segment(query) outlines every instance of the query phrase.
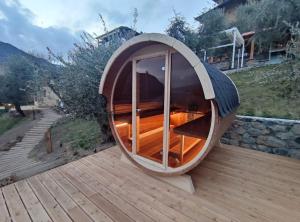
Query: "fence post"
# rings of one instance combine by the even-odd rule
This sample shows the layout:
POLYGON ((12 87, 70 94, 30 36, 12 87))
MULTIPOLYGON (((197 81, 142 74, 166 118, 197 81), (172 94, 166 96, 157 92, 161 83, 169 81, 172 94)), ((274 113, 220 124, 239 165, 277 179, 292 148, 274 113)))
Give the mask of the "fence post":
POLYGON ((46 138, 47 148, 47 152, 48 154, 52 152, 53 150, 52 149, 52 145, 51 132, 51 128, 49 128, 46 132, 46 138))

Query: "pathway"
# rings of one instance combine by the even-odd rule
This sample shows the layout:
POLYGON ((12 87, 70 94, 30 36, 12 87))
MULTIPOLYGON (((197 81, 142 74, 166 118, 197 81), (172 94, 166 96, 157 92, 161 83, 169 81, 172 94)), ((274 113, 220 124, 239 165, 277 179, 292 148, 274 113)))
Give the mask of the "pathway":
POLYGON ((8 151, 4 153, 4 154, 0 156, 0 181, 5 178, 9 177, 13 175, 18 177, 21 176, 25 176, 22 174, 30 174, 30 169, 46 168, 50 163, 41 162, 28 157, 28 155, 33 148, 43 139, 45 133, 50 126, 62 116, 49 109, 45 109, 43 112, 43 116, 39 122, 32 128, 27 132, 25 134, 21 142, 18 143, 8 151))

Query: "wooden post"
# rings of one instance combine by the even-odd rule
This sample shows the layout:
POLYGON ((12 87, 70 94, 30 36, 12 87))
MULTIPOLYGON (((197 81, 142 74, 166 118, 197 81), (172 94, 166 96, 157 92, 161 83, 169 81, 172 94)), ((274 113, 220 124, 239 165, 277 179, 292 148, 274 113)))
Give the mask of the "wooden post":
POLYGON ((185 142, 185 136, 183 135, 181 135, 181 139, 180 150, 180 162, 182 165, 183 161, 184 152, 185 142))
POLYGON ((135 76, 136 74, 136 86, 135 90, 136 90, 135 94, 136 98, 136 128, 134 129, 136 132, 136 154, 138 154, 140 150, 140 115, 141 109, 139 108, 140 106, 140 93, 141 95, 140 86, 140 78, 139 74, 135 71, 136 72, 135 76))
POLYGON ((236 44, 236 32, 234 29, 233 38, 233 43, 232 58, 231 69, 233 69, 235 64, 235 58, 236 44))
POLYGON ((47 135, 45 135, 46 139, 47 147, 47 152, 48 154, 52 152, 53 151, 52 146, 51 131, 51 129, 48 129, 45 134, 47 135))
POLYGON ((245 45, 245 41, 242 46, 242 53, 241 62, 241 66, 239 67, 243 68, 244 64, 244 57, 245 45))
POLYGON ((35 110, 36 109, 32 108, 32 119, 35 120, 36 118, 35 114, 35 110))
POLYGON ((253 60, 254 58, 254 50, 255 44, 254 43, 254 39, 252 39, 251 42, 250 54, 250 58, 248 59, 253 60))

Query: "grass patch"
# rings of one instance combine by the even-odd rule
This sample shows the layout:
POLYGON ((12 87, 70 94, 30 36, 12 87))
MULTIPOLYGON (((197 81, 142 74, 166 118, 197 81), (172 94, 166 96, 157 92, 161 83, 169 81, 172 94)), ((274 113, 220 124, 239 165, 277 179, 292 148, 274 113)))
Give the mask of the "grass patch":
POLYGON ((1 135, 5 132, 22 122, 26 120, 26 118, 20 117, 13 117, 6 113, 1 113, 0 116, 0 135, 1 135))
POLYGON ((101 138, 100 129, 98 124, 95 119, 85 120, 87 119, 77 119, 66 118, 62 119, 52 127, 52 140, 59 141, 64 144, 69 144, 74 150, 81 149, 87 150, 96 148, 102 142, 101 138))
MULTIPOLYGON (((290 62, 276 65, 271 65, 238 72, 229 75, 237 86, 240 95, 241 105, 238 111, 238 114, 243 115, 269 117, 295 119, 300 119, 300 97, 299 76, 297 77, 292 65, 296 65, 290 62)), ((299 67, 300 64, 295 64, 299 67)))
POLYGON ((0 116, 6 113, 7 113, 7 111, 3 109, 0 109, 0 116))

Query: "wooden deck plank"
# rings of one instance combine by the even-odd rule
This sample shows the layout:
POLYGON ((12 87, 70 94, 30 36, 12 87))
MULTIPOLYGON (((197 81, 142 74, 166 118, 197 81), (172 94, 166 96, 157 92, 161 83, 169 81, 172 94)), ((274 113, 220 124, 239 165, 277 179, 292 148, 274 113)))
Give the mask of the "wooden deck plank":
POLYGON ((2 189, 0 187, 0 216, 1 214, 0 218, 0 222, 9 222, 11 221, 10 217, 5 201, 2 193, 2 189))
MULTIPOLYGON (((166 207, 160 204, 161 210, 160 212, 158 209, 159 204, 153 199, 150 205, 148 200, 147 202, 147 196, 142 197, 139 190, 135 186, 128 189, 123 182, 124 186, 122 187, 119 186, 119 182, 115 178, 111 181, 111 175, 109 176, 101 171, 94 165, 88 165, 91 164, 87 161, 82 164, 81 167, 84 170, 90 175, 94 175, 96 179, 102 186, 106 186, 112 192, 124 199, 130 202, 130 203, 156 221, 158 220, 171 221, 171 220, 178 221, 176 217, 176 212, 172 215, 170 211, 170 215, 161 211, 166 207)), ((182 217, 187 221, 191 219, 182 217)))
MULTIPOLYGON (((137 209, 133 206, 130 205, 130 204, 111 192, 105 187, 94 182, 97 180, 90 180, 91 177, 85 178, 87 177, 83 177, 83 175, 82 171, 76 171, 74 167, 70 167, 62 172, 71 181, 78 186, 87 186, 96 191, 103 198, 110 202, 110 203, 107 204, 114 206, 114 212, 110 212, 111 216, 116 219, 124 217, 124 222, 126 218, 130 221, 135 221, 133 220, 142 221, 152 221, 151 219, 142 213, 137 209)), ((79 168, 77 164, 81 164, 77 162, 76 167, 76 169, 80 169, 79 168)), ((94 174, 93 177, 95 177, 94 174)))
POLYGON ((204 202, 200 199, 196 198, 192 195, 188 194, 181 190, 177 189, 172 186, 145 174, 138 169, 132 166, 122 162, 118 158, 112 157, 110 152, 106 152, 105 155, 91 156, 84 160, 93 159, 93 164, 96 164, 112 174, 114 174, 116 178, 120 177, 119 178, 128 182, 130 181, 130 185, 138 188, 141 190, 167 206, 174 209, 179 212, 189 217, 191 217, 195 220, 208 219, 212 220, 216 220, 216 217, 220 221, 230 221, 226 215, 226 211, 212 205, 208 202, 204 202), (103 164, 99 164, 101 160, 103 164), (94 161, 97 159, 99 161, 94 161))
POLYGON ((229 193, 232 190, 237 191, 236 193, 241 196, 249 196, 253 197, 255 201, 260 200, 270 204, 270 205, 275 204, 281 206, 283 206, 288 209, 298 211, 299 209, 300 200, 296 198, 291 196, 283 195, 280 193, 270 189, 265 189, 265 187, 242 179, 221 173, 215 170, 210 169, 203 166, 201 168, 202 170, 193 171, 192 175, 200 186, 208 186, 210 185, 209 181, 210 182, 221 187, 218 189, 229 189, 229 193), (206 178, 205 181, 197 178, 206 178))
MULTIPOLYGON (((88 173, 85 176, 86 180, 89 175, 97 180, 91 181, 91 183, 106 187, 112 192, 123 199, 128 201, 134 206, 143 212, 154 220, 173 221, 171 220, 178 221, 181 217, 182 221, 192 221, 188 218, 184 217, 180 215, 176 218, 178 212, 171 212, 168 216, 169 211, 163 211, 168 213, 163 213, 156 208, 160 205, 153 199, 150 205, 146 196, 142 197, 139 191, 136 187, 132 187, 128 189, 128 187, 120 187, 116 184, 118 183, 116 177, 112 180, 109 176, 101 171, 94 165, 89 165, 89 162, 82 162, 84 163, 78 167, 88 173)), ((160 204, 161 209, 166 209, 160 204)))
POLYGON ((71 218, 73 221, 77 221, 79 222, 84 221, 89 222, 93 220, 69 197, 50 177, 46 174, 44 173, 42 174, 37 176, 37 177, 46 188, 62 207, 67 213, 71 218))
POLYGON ((47 212, 53 221, 60 222, 70 222, 72 221, 65 211, 63 209, 54 198, 48 191, 40 182, 37 178, 36 176, 28 179, 27 180, 28 183, 36 195, 43 206, 47 211, 47 212))
POLYGON ((277 221, 284 221, 286 217, 285 215, 291 213, 296 217, 289 220, 296 222, 299 220, 294 218, 300 218, 300 214, 294 211, 294 212, 289 209, 287 210, 285 207, 276 205, 276 204, 268 202, 262 199, 255 195, 247 195, 246 192, 241 192, 237 190, 232 187, 224 186, 224 183, 218 184, 205 179, 205 182, 199 181, 197 177, 196 182, 200 182, 202 189, 196 190, 196 194, 199 194, 199 196, 207 195, 211 198, 214 198, 225 205, 237 208, 239 209, 239 211, 252 216, 257 220, 262 221, 274 221, 274 218, 277 218, 277 221), (258 208, 257 206, 261 206, 258 208))
POLYGON ((22 180, 14 184, 30 216, 33 221, 48 222, 52 221, 33 192, 25 180, 22 180))
POLYGON ((15 188, 14 184, 12 184, 2 188, 5 200, 12 219, 13 221, 18 222, 27 222, 31 221, 31 220, 27 211, 20 198, 16 189, 15 188))
POLYGON ((282 166, 297 170, 300 170, 299 161, 299 160, 283 156, 272 154, 267 153, 250 149, 242 148, 237 146, 222 144, 221 143, 221 147, 217 147, 225 150, 224 151, 230 152, 233 156, 236 153, 240 155, 245 155, 249 157, 250 158, 256 159, 257 161, 261 161, 280 164, 282 166))
MULTIPOLYGON (((98 206, 102 209, 115 221, 127 221, 125 222, 133 221, 130 217, 117 207, 110 202, 110 201, 105 198, 99 193, 96 193, 92 195, 88 198, 92 201, 98 206)), ((88 186, 80 179, 76 178, 69 172, 63 171, 64 175, 75 184, 78 186, 88 186)))
MULTIPOLYGON (((240 212, 243 212, 244 218, 247 214, 248 216, 249 221, 251 221, 255 220, 260 221, 262 220, 267 221, 267 220, 272 221, 273 219, 269 217, 265 217, 267 214, 256 209, 255 206, 256 204, 247 203, 247 201, 242 201, 238 198, 236 198, 233 196, 230 200, 226 202, 223 197, 222 193, 211 192, 211 196, 206 200, 214 201, 215 205, 219 205, 220 203, 224 206, 222 207, 227 207, 231 206, 234 212, 235 211, 234 215, 240 215, 240 212), (253 218, 252 212, 259 212, 259 214, 256 214, 253 218), (216 199, 215 196, 216 196, 220 197, 216 199), (231 203, 234 202, 234 204, 231 203)), ((205 193, 201 193, 200 197, 204 197, 202 196, 207 194, 205 193)), ((212 190, 210 185, 208 190, 212 190)), ((105 166, 109 165, 109 163, 108 162, 105 166)), ((110 154, 112 153, 108 152, 106 152, 110 154)), ((200 191, 201 189, 203 190, 201 186, 200 191)), ((199 168, 201 169, 201 165, 199 168)), ((104 157, 103 162, 105 158, 104 157)))
POLYGON ((75 187, 60 174, 55 170, 52 170, 48 173, 57 183, 76 203, 80 205, 85 212, 95 221, 104 222, 112 222, 112 220, 101 210, 86 197, 75 187))
POLYGON ((285 181, 290 181, 294 183, 300 184, 300 170, 298 171, 291 170, 288 168, 279 164, 274 161, 268 162, 270 161, 254 161, 251 157, 242 155, 239 153, 235 153, 229 152, 222 148, 217 148, 208 156, 207 160, 211 160, 211 161, 220 163, 226 165, 231 166, 250 172, 263 175, 263 176, 277 179, 285 181), (266 170, 257 171, 258 168, 264 169, 266 170), (267 169, 272 169, 271 171, 267 169))
MULTIPOLYGON (((279 192, 283 192, 288 194, 289 195, 294 196, 298 198, 300 197, 300 190, 298 189, 294 189, 294 187, 300 186, 298 185, 293 184, 274 179, 274 178, 265 177, 261 175, 258 173, 254 174, 250 172, 242 170, 238 168, 224 165, 218 162, 205 161, 205 162, 200 165, 202 165, 208 168, 216 170, 225 174, 230 175, 248 180, 261 185, 263 186, 270 187, 270 189, 273 189, 279 192), (269 185, 272 184, 272 186, 269 185)), ((259 169, 257 170, 261 170, 263 169, 259 169)))
POLYGON ((120 150, 116 147, 109 149, 73 162, 44 173, 2 188, 0 188, 0 221, 18 221, 39 221, 43 218, 47 221, 123 221, 129 222, 136 221, 143 221, 147 222, 158 221, 191 221, 243 221, 287 221, 296 222, 300 221, 300 161, 278 156, 231 146, 222 145, 213 149, 203 162, 189 173, 192 177, 196 188, 196 194, 187 193, 146 174, 132 165, 120 161, 120 150))
MULTIPOLYGON (((295 197, 299 197, 299 192, 298 190, 294 191, 294 187, 300 186, 300 184, 294 180, 286 178, 285 176, 282 176, 282 179, 277 179, 281 174, 278 173, 276 177, 272 172, 274 172, 272 168, 266 167, 267 168, 259 167, 255 170, 251 170, 247 171, 244 169, 234 165, 226 164, 228 163, 223 163, 220 161, 214 161, 210 159, 206 161, 202 165, 201 163, 201 167, 203 167, 207 169, 211 169, 217 171, 221 171, 220 166, 225 169, 226 172, 230 170, 232 171, 228 173, 227 172, 226 175, 232 175, 232 177, 234 173, 239 173, 244 172, 245 175, 239 176, 235 176, 235 178, 240 178, 240 177, 244 178, 248 181, 256 185, 266 186, 266 183, 270 183, 274 185, 270 188, 270 189, 278 193, 283 193, 280 195, 288 196, 292 198, 293 199, 295 199, 295 197), (269 171, 273 171, 268 174, 272 174, 270 175, 264 175, 269 171), (264 171, 263 173, 259 173, 256 171, 264 171), (250 175, 252 175, 252 177, 248 177, 247 180, 246 177, 250 175), (287 193, 287 190, 291 190, 289 191, 287 193)), ((225 173, 223 169, 223 173, 225 174, 225 173)))

